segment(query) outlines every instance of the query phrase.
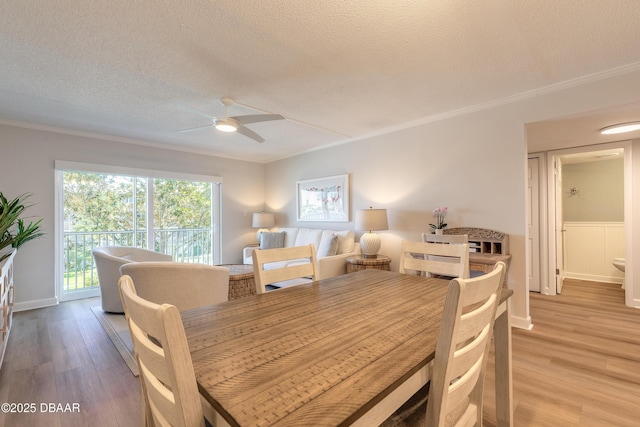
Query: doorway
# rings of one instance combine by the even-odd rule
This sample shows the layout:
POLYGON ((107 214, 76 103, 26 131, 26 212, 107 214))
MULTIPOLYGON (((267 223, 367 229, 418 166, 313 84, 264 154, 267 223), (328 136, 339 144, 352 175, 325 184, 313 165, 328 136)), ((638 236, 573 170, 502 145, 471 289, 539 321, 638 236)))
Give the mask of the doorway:
MULTIPOLYGON (((562 292, 562 281, 566 277, 597 281, 610 281, 612 275, 612 253, 621 253, 625 259, 628 246, 624 241, 624 236, 629 234, 626 225, 631 212, 630 197, 631 180, 630 165, 630 142, 621 142, 594 146, 548 152, 547 163, 548 210, 547 215, 549 223, 547 233, 549 244, 547 248, 548 269, 547 274, 548 289, 546 293, 553 295, 562 292), (583 165, 593 162, 609 162, 617 158, 622 165, 621 178, 623 189, 616 188, 621 194, 618 216, 603 215, 599 210, 608 210, 610 215, 612 202, 602 202, 602 196, 596 195, 598 191, 606 193, 604 197, 610 197, 613 192, 611 186, 601 189, 590 187, 581 189, 575 182, 565 182, 567 165, 583 165), (562 213, 568 209, 574 211, 570 214, 562 213), (570 271, 564 271, 568 261, 570 271), (616 238, 622 239, 622 242, 614 243, 616 238), (613 230, 616 222, 619 230, 613 230), (596 204, 599 196, 600 206, 596 204)), ((579 166, 574 174, 583 174, 581 179, 589 181, 586 176, 595 166, 579 166)))

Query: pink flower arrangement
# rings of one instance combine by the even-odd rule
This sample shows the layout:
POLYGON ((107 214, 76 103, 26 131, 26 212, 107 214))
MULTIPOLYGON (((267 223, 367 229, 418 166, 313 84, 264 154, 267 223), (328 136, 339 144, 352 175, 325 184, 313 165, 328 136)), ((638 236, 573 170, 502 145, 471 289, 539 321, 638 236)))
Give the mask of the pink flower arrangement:
POLYGON ((444 207, 439 207, 435 209, 434 208, 433 214, 436 219, 435 224, 428 224, 434 229, 444 229, 447 225, 444 221, 445 217, 447 213, 447 208, 446 206, 444 207))

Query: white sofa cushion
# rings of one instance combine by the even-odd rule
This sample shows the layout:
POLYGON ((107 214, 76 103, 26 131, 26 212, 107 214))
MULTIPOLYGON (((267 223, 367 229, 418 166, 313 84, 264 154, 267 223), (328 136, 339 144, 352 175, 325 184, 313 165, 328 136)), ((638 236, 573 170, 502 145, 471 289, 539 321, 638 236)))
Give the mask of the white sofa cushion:
POLYGON ((313 244, 317 251, 318 247, 319 248, 323 230, 316 229, 300 228, 298 231, 294 246, 303 246, 313 244))
POLYGON ((344 230, 342 231, 334 231, 333 233, 338 236, 338 247, 337 254, 353 253, 355 245, 355 233, 350 230, 344 230))
POLYGON ((286 227, 284 228, 280 228, 279 231, 283 231, 285 232, 285 236, 284 247, 291 247, 295 246, 296 239, 298 232, 298 228, 294 228, 286 227))
POLYGON ((338 247, 337 254, 353 253, 355 245, 355 233, 351 230, 343 230, 339 231, 302 228, 288 227, 283 227, 276 230, 280 232, 285 231, 284 247, 289 247, 305 245, 312 243, 315 245, 316 250, 319 250, 323 239, 330 239, 333 234, 338 235, 338 247))
POLYGON ((338 250, 338 236, 333 233, 323 233, 317 252, 317 257, 320 258, 336 255, 338 250))

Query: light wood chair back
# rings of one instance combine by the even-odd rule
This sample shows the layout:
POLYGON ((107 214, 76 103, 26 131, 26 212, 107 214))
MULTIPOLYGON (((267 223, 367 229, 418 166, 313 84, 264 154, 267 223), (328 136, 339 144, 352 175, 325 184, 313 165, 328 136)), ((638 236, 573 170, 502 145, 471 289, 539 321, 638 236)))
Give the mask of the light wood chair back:
POLYGON ((422 233, 422 241, 425 242, 435 243, 450 244, 468 244, 468 235, 464 234, 459 235, 447 234, 449 235, 441 234, 422 233))
POLYGON ((253 254, 254 276, 257 294, 261 294, 266 292, 266 286, 276 283, 302 278, 309 278, 314 281, 318 278, 316 253, 314 245, 308 245, 282 248, 266 249, 262 250, 258 249, 254 250, 253 254), (281 267, 274 267, 273 263, 280 263, 281 267), (293 265, 287 266, 283 266, 288 263, 293 265))
POLYGON ((426 413, 427 426, 442 426, 446 425, 465 426, 482 426, 484 377, 496 313, 507 265, 499 261, 492 272, 472 279, 453 279, 449 285, 435 356, 426 413))
MULTIPOLYGON (((468 244, 469 242, 467 234, 458 234, 460 235, 450 234, 446 235, 444 234, 440 234, 422 233, 422 241, 426 242, 444 244, 468 244)), ((467 278, 471 277, 470 272, 468 265, 467 266, 467 270, 462 277, 467 278)), ((447 261, 447 258, 438 258, 434 256, 430 256, 430 259, 433 259, 443 261, 447 261)))
POLYGON ((130 276, 135 284, 138 296, 148 301, 158 304, 166 303, 176 306, 181 311, 228 301, 229 287, 229 268, 195 263, 171 262, 140 262, 126 264, 120 267, 121 274, 130 276))
POLYGON ((124 275, 119 280, 120 293, 133 343, 136 360, 139 370, 143 397, 145 425, 190 427, 195 426, 204 426, 204 414, 184 329, 180 315, 176 307, 168 304, 157 305, 138 296, 133 282, 129 276, 124 275))
POLYGON ((403 241, 401 247, 399 272, 404 274, 408 270, 412 270, 426 273, 431 276, 435 275, 453 278, 469 278, 469 255, 468 244, 442 244, 426 242, 421 242, 403 241))

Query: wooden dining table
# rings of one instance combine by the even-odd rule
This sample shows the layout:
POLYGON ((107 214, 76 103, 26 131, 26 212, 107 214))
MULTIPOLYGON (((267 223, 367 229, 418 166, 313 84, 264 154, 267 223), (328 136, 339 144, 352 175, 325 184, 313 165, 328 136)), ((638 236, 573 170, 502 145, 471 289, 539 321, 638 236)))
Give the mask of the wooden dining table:
MULTIPOLYGON (((376 270, 363 270, 358 272, 183 312, 182 316, 200 394, 218 411, 218 425, 243 426, 339 426, 348 425, 377 426, 430 379, 430 369, 436 347, 447 289, 447 280, 376 270)), ((508 299, 512 292, 504 289, 494 334, 496 362, 496 400, 498 425, 512 425, 511 359, 508 299)))

